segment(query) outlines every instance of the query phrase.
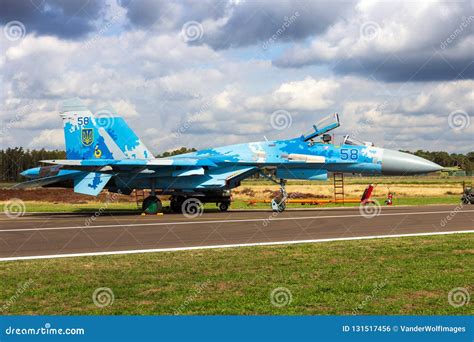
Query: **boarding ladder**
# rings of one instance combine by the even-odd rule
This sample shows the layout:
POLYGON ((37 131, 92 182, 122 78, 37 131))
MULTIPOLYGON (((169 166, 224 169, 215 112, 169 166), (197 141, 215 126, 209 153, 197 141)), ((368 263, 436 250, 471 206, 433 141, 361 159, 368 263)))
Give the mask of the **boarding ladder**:
POLYGON ((334 202, 336 203, 340 203, 344 204, 344 178, 344 174, 343 173, 335 172, 334 174, 333 172, 334 190, 334 202))

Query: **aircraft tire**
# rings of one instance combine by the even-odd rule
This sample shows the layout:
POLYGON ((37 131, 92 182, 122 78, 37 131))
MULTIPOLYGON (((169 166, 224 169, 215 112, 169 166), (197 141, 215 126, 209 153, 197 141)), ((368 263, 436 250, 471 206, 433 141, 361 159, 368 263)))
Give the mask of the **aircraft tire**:
POLYGON ((186 198, 182 197, 183 196, 179 196, 177 197, 172 197, 170 201, 170 207, 173 213, 181 213, 182 211, 182 206, 186 198))
POLYGON ((223 202, 219 203, 219 210, 222 212, 226 212, 228 210, 230 203, 228 202, 223 202))
POLYGON ((152 215, 156 215, 156 214, 161 212, 162 210, 162 203, 160 199, 158 197, 154 196, 149 196, 143 200, 142 209, 145 214, 152 215))

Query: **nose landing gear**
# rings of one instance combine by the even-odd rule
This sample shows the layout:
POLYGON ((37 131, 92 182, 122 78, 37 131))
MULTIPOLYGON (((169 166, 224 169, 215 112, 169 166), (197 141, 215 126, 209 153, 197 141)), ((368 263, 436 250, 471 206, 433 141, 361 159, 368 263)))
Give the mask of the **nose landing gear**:
POLYGON ((276 212, 283 212, 286 208, 286 201, 288 197, 285 187, 286 183, 286 181, 282 179, 280 179, 280 194, 271 201, 271 206, 273 211, 276 212))
POLYGON ((287 192, 285 187, 286 183, 286 179, 280 179, 280 181, 279 182, 269 175, 267 175, 261 171, 260 170, 260 175, 261 175, 266 178, 275 183, 280 185, 280 194, 274 198, 272 199, 271 204, 272 211, 277 212, 283 212, 286 208, 286 202, 288 198, 287 192))

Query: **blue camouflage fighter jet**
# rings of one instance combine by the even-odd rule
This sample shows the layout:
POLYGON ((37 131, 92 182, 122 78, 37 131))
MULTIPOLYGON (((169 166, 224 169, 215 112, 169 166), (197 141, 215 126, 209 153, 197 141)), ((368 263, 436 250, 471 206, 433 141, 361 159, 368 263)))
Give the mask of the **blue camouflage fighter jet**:
POLYGON ((142 206, 145 213, 154 214, 162 211, 162 203, 157 195, 170 195, 170 207, 175 212, 185 211, 197 203, 212 202, 218 204, 220 211, 226 211, 230 204, 230 190, 239 186, 242 180, 259 173, 281 185, 281 195, 276 203, 276 210, 284 211, 286 198, 285 181, 291 179, 325 181, 328 177, 328 172, 354 173, 368 175, 400 175, 421 174, 441 170, 441 166, 419 157, 397 151, 375 147, 371 143, 358 142, 346 136, 342 145, 334 145, 328 132, 340 126, 338 114, 331 116, 312 126, 311 132, 288 140, 262 141, 212 148, 165 158, 156 158, 124 121, 122 117, 93 115, 78 98, 64 102, 60 115, 63 119, 67 160, 45 160, 41 162, 49 165, 26 170, 21 174, 31 180, 17 185, 18 188, 37 187, 71 187, 78 193, 96 196, 104 189, 114 193, 131 194, 134 189, 150 189, 150 195, 144 199, 142 206), (273 170, 274 176, 269 176, 263 170, 273 170))

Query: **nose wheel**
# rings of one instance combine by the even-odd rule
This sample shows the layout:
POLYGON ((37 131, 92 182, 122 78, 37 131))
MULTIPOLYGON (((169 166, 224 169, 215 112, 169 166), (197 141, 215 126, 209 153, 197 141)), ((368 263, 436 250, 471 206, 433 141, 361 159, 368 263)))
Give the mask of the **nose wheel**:
POLYGON ((275 183, 280 185, 280 194, 274 198, 272 199, 271 204, 272 211, 277 212, 283 212, 286 208, 286 202, 288 198, 287 192, 285 187, 286 185, 286 180, 282 179, 279 180, 279 182, 271 177, 270 175, 266 175, 266 174, 260 171, 260 175, 270 180, 275 183))
POLYGON ((277 212, 283 212, 286 208, 286 202, 288 197, 285 186, 286 185, 286 181, 282 179, 280 179, 280 194, 271 201, 271 203, 272 211, 277 212))

